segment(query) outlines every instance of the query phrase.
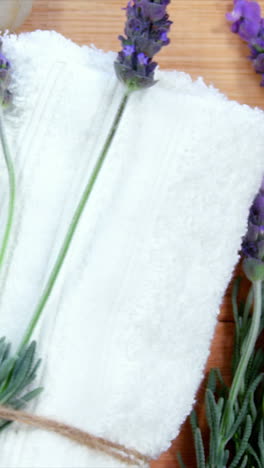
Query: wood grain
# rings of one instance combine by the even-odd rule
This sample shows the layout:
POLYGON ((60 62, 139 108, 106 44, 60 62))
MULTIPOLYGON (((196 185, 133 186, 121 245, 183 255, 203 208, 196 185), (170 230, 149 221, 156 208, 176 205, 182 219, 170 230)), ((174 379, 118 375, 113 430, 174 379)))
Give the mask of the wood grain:
MULTIPOLYGON (((159 57, 160 67, 182 70, 191 74, 194 79, 202 75, 208 84, 212 83, 230 98, 249 105, 264 107, 264 91, 259 86, 260 77, 253 72, 251 64, 247 58, 248 52, 246 45, 237 37, 231 33, 224 14, 232 8, 232 2, 228 0, 172 0, 170 7, 170 13, 174 23, 171 35, 171 45, 163 50, 159 57)), ((126 0, 107 0, 103 1, 95 0, 35 0, 34 7, 31 15, 21 30, 31 31, 35 29, 54 29, 80 44, 94 44, 99 48, 106 50, 119 50, 119 44, 117 37, 123 30, 124 18, 124 12, 120 9, 126 5, 126 0)), ((206 369, 219 366, 226 378, 230 379, 230 358, 232 347, 234 327, 232 321, 230 294, 230 287, 224 299, 210 355, 206 369)), ((189 468, 196 467, 189 426, 187 422, 183 427, 181 433, 168 452, 152 464, 152 468, 177 468, 176 453, 180 449, 189 468)), ((204 382, 197 395, 197 407, 200 414, 203 427, 205 428, 203 413, 203 392, 204 382)), ((260 2, 264 8, 264 0, 260 2)))

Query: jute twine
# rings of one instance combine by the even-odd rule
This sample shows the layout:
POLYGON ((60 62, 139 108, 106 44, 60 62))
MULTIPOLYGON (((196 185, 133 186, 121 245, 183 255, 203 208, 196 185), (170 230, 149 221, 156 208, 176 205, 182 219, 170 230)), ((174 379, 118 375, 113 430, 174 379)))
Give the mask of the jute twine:
POLYGON ((55 420, 32 414, 22 411, 14 410, 4 406, 0 405, 0 419, 22 423, 51 432, 58 434, 75 442, 80 445, 102 452, 128 465, 139 465, 150 463, 150 458, 133 449, 129 449, 122 445, 97 436, 92 435, 86 432, 69 425, 59 422, 55 420))

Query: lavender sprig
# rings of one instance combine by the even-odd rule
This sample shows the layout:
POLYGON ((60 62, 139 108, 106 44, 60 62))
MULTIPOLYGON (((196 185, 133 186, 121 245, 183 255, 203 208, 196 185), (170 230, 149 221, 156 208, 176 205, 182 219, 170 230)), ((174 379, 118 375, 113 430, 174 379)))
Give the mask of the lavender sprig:
POLYGON ((168 33, 172 23, 166 9, 171 0, 130 0, 126 8, 127 20, 125 27, 125 37, 119 35, 123 48, 119 53, 115 64, 115 68, 118 78, 130 88, 136 89, 144 87, 149 87, 155 85, 154 72, 158 64, 153 61, 153 57, 160 51, 162 47, 168 45, 170 41, 168 37, 168 33))
POLYGON ((247 42, 250 50, 250 54, 249 58, 252 62, 256 72, 257 73, 262 75, 261 86, 264 86, 264 18, 261 17, 261 9, 259 4, 255 1, 243 0, 234 0, 234 10, 226 15, 228 21, 232 22, 231 30, 240 36, 243 40, 247 42))
MULTIPOLYGON (((252 281, 252 286, 249 291, 246 302, 238 302, 238 295, 240 280, 235 281, 232 296, 233 313, 235 322, 235 342, 233 355, 232 378, 232 383, 230 387, 226 385, 218 368, 210 371, 205 399, 205 403, 207 420, 210 431, 209 451, 206 455, 201 430, 194 410, 190 419, 193 432, 197 464, 197 468, 240 468, 263 467, 264 451, 264 416, 262 406, 264 377, 262 373, 264 365, 264 352, 256 346, 257 340, 264 328, 264 320, 263 291, 262 284, 264 265, 263 238, 264 206, 264 180, 260 190, 256 197, 250 210, 247 233, 243 239, 241 253, 244 257, 243 264, 247 277, 252 281)), ((186 468, 182 458, 178 455, 180 467, 186 468)))
POLYGON ((260 280, 264 280, 264 179, 259 192, 256 197, 250 209, 248 224, 248 231, 242 242, 242 253, 244 258, 243 267, 246 274, 251 281, 260 280))
POLYGON ((6 107, 10 104, 11 100, 11 93, 8 88, 9 88, 11 77, 10 70, 11 72, 11 65, 9 61, 3 53, 2 50, 2 41, 0 38, 0 103, 2 107, 6 107))
POLYGON ((125 111, 130 94, 138 88, 154 85, 154 70, 156 66, 152 60, 154 53, 158 52, 162 46, 168 44, 169 40, 166 35, 171 23, 166 12, 166 8, 171 0, 131 0, 128 4, 126 9, 127 15, 127 20, 125 28, 127 39, 120 37, 124 45, 124 50, 118 54, 117 60, 114 64, 118 78, 126 84, 126 88, 115 116, 107 137, 103 144, 96 163, 91 174, 88 178, 87 183, 74 213, 50 275, 44 288, 30 322, 24 334, 19 350, 23 349, 29 342, 49 298, 63 265, 86 205, 103 166, 109 150, 118 129, 120 122, 125 111), (142 53, 145 56, 143 61, 142 53))
MULTIPOLYGON (((0 364, 0 403, 4 403, 1 397, 1 391, 3 387, 5 402, 9 404, 18 405, 22 400, 12 399, 17 395, 9 392, 13 389, 21 393, 21 388, 17 383, 16 377, 19 376, 18 383, 22 382, 22 390, 27 379, 35 378, 35 373, 38 363, 33 367, 33 360, 35 345, 29 345, 32 335, 46 305, 63 265, 86 205, 103 166, 109 150, 117 131, 126 107, 129 96, 136 89, 151 86, 155 83, 154 78, 154 71, 157 65, 152 59, 162 46, 170 43, 167 34, 171 24, 166 13, 166 8, 170 0, 135 0, 129 2, 126 9, 128 18, 125 29, 127 38, 121 37, 124 49, 118 55, 115 65, 117 77, 126 84, 126 88, 106 139, 103 143, 98 158, 92 171, 87 179, 87 183, 78 203, 50 274, 28 325, 23 336, 15 358, 10 361, 7 352, 5 361, 4 370, 7 369, 4 374, 4 381, 1 387, 1 360, 0 364), (8 389, 10 382, 12 388, 8 389)), ((9 64, 3 55, 2 57, 2 76, 3 84, 7 82, 9 64)), ((40 388, 24 396, 25 401, 39 394, 40 388)), ((4 101, 7 97, 3 85, 2 92, 4 101)), ((1 352, 1 339, 0 341, 0 354, 1 352)))
MULTIPOLYGON (((36 372, 40 364, 40 360, 35 361, 36 349, 36 343, 33 342, 13 355, 11 355, 11 345, 7 342, 5 337, 0 338, 0 404, 4 404, 16 409, 21 409, 31 400, 37 396, 42 390, 40 387, 32 390, 28 389, 36 377, 36 372)), ((9 186, 9 196, 7 220, 2 240, 0 246, 0 269, 3 263, 7 250, 13 223, 15 206, 16 188, 15 173, 8 142, 5 131, 3 115, 3 109, 7 109, 11 103, 12 95, 9 88, 11 77, 11 64, 2 51, 2 42, 0 39, 0 138, 8 174, 9 186)), ((4 429, 10 422, 4 420, 0 420, 0 431, 4 429)))
POLYGON ((11 93, 8 88, 10 83, 10 79, 11 66, 9 61, 2 52, 2 42, 0 38, 0 137, 9 180, 9 197, 7 221, 2 241, 0 247, 0 268, 1 268, 7 249, 13 222, 15 202, 16 187, 15 178, 15 174, 11 155, 5 131, 3 119, 3 109, 8 107, 11 102, 11 93))

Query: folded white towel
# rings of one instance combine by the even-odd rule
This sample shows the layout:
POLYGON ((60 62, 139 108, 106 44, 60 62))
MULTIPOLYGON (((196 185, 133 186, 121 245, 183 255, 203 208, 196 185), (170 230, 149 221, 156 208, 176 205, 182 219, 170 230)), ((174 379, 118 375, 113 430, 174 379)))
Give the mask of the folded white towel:
MULTIPOLYGON (((46 308, 35 336, 39 342, 39 352, 43 359, 39 379, 46 389, 31 409, 41 415, 49 416, 137 449, 148 456, 156 457, 169 446, 190 410, 201 379, 222 298, 237 259, 242 235, 246 227, 248 210, 263 175, 264 151, 263 112, 229 101, 215 89, 206 87, 201 79, 193 83, 188 75, 176 72, 158 72, 159 83, 151 89, 135 92, 131 97, 116 136, 82 219, 62 272, 46 308)), ((116 79, 112 65, 114 54, 105 54, 92 48, 77 46, 54 32, 37 32, 4 38, 4 51, 13 64, 15 109, 6 119, 8 134, 14 148, 18 181, 18 197, 12 247, 1 276, 1 297, 0 330, 17 344, 23 333, 52 266, 77 202, 96 160, 122 97, 123 89, 116 79)), ((76 468, 117 467, 122 465, 113 459, 78 446, 56 435, 14 424, 1 435, 0 468, 76 468)), ((2 174, 1 197, 6 196, 7 187, 2 174)))

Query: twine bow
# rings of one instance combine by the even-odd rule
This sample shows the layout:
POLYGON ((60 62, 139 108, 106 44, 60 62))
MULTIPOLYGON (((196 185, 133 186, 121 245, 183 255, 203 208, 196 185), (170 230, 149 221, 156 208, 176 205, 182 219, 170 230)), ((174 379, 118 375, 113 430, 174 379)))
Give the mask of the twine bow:
POLYGON ((121 444, 115 443, 101 437, 95 436, 69 425, 44 417, 35 415, 22 411, 14 410, 1 405, 0 406, 0 418, 5 420, 14 421, 22 423, 51 432, 53 432, 69 439, 79 444, 104 453, 128 465, 141 466, 150 462, 150 458, 133 449, 127 448, 121 444))

